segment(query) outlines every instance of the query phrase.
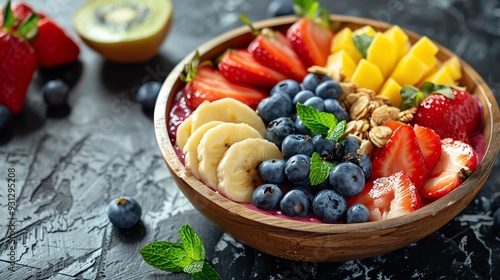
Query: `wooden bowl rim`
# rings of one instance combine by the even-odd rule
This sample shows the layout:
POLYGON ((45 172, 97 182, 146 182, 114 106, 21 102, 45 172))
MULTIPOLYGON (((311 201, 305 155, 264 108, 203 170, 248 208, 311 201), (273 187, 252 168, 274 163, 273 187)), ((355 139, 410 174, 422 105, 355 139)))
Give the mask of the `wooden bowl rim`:
MULTIPOLYGON (((490 115, 483 121, 491 123, 490 139, 487 143, 487 149, 482 162, 473 174, 459 187, 444 197, 409 214, 388 220, 353 224, 335 224, 302 222, 273 216, 258 212, 228 199, 217 193, 190 175, 178 157, 170 140, 168 130, 168 101, 174 99, 178 92, 171 89, 180 89, 180 83, 179 74, 183 71, 184 65, 190 61, 194 55, 194 51, 175 66, 163 84, 155 107, 154 118, 155 133, 162 156, 173 173, 184 181, 200 195, 227 210, 228 214, 237 216, 242 219, 250 219, 243 214, 251 211, 252 220, 261 223, 266 226, 283 230, 314 233, 337 234, 344 233, 353 234, 357 233, 393 229, 405 224, 414 223, 428 216, 433 216, 456 203, 469 192, 478 191, 485 182, 481 183, 491 172, 500 147, 500 112, 495 98, 491 90, 480 76, 471 66, 461 59, 463 72, 472 79, 479 92, 484 96, 487 103, 482 105, 488 108, 490 115)), ((197 49, 202 57, 221 44, 235 37, 244 35, 250 32, 250 27, 243 26, 224 33, 205 43, 197 49)), ((392 24, 370 19, 332 14, 330 18, 334 21, 349 24, 370 25, 377 29, 389 29, 392 24)), ((297 19, 296 15, 264 20, 253 23, 256 29, 267 27, 275 28, 293 23, 297 19)), ((422 36, 411 31, 403 29, 410 38, 417 39, 422 36)), ((454 55, 451 51, 436 42, 440 50, 448 55, 454 55)))

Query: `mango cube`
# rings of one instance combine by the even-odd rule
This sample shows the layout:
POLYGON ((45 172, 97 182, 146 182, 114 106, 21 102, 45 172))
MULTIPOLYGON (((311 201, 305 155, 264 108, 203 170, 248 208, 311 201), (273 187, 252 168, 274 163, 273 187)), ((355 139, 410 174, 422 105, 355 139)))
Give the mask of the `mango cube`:
POLYGON ((433 57, 437 54, 439 50, 437 46, 427 37, 423 36, 411 47, 409 52, 413 52, 416 56, 421 57, 425 57, 429 56, 433 57))
POLYGON ((346 79, 350 81, 357 66, 355 62, 349 55, 345 50, 341 50, 331 55, 328 58, 328 63, 327 61, 328 68, 336 70, 340 70, 346 79))
POLYGON ((376 35, 376 31, 373 28, 373 27, 367 25, 367 26, 362 27, 355 30, 352 34, 353 37, 358 35, 365 34, 370 36, 374 36, 376 35))
POLYGON ((424 77, 428 70, 428 66, 420 59, 416 56, 411 53, 408 53, 399 61, 394 70, 391 76, 398 84, 402 86, 409 85, 414 85, 420 81, 424 77))
POLYGON ((361 59, 361 60, 357 66, 355 71, 353 74, 351 81, 357 84, 361 88, 367 88, 377 92, 384 82, 384 78, 380 70, 377 66, 370 62, 365 59, 361 59))
POLYGON ((376 65, 380 70, 386 79, 391 73, 398 60, 398 56, 399 54, 397 49, 396 42, 379 32, 374 37, 369 47, 368 47, 366 60, 376 65))
POLYGON ((399 107, 402 100, 400 92, 401 92, 402 86, 397 83, 394 79, 390 78, 386 80, 386 81, 379 92, 379 95, 386 97, 389 99, 390 105, 394 106, 399 107))
POLYGON ((455 85, 455 81, 447 70, 446 68, 441 68, 440 70, 424 79, 424 81, 426 81, 431 82, 435 84, 439 84, 451 86, 455 85))
POLYGON ((409 42, 409 38, 405 32, 399 27, 399 26, 395 25, 394 26, 384 32, 384 35, 396 42, 396 46, 398 50, 398 60, 402 58, 409 50, 411 46, 411 43, 409 42))
POLYGON ((355 46, 353 39, 352 41, 353 34, 350 28, 346 27, 347 28, 344 28, 334 36, 331 46, 331 53, 335 53, 341 50, 345 50, 353 60, 357 63, 361 60, 362 56, 357 50, 355 46))
POLYGON ((453 56, 444 62, 441 67, 442 67, 446 68, 450 75, 455 81, 459 80, 462 76, 462 72, 461 65, 459 58, 457 56, 453 56))

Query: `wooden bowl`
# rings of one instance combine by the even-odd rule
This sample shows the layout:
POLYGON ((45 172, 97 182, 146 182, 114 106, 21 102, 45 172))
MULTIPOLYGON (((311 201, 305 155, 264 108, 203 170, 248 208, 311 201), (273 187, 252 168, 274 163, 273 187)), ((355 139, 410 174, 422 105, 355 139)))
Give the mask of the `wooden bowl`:
MULTIPOLYGON (((463 76, 461 83, 482 102, 484 113, 484 133, 486 140, 487 150, 483 161, 474 173, 459 187, 444 197, 412 213, 391 220, 353 224, 325 224, 301 222, 280 218, 255 211, 222 196, 191 176, 178 157, 168 133, 169 113, 176 95, 184 87, 179 77, 185 64, 191 60, 194 54, 190 54, 174 68, 164 83, 157 101, 154 116, 155 131, 159 147, 170 172, 183 193, 197 209, 217 226, 243 243, 258 250, 275 256, 293 260, 325 262, 343 261, 370 257, 396 250, 421 239, 437 230, 458 215, 474 198, 486 181, 491 172, 500 147, 500 112, 494 96, 482 78, 466 63, 462 60, 463 76)), ((244 48, 253 38, 248 27, 241 27, 221 35, 199 47, 199 52, 203 60, 214 60, 228 48, 244 48)), ((331 15, 332 20, 342 23, 341 27, 348 26, 354 29, 368 24, 381 31, 388 29, 391 25, 383 22, 346 16, 331 15)), ((255 23, 256 28, 270 27, 276 29, 285 28, 295 21, 296 17, 290 16, 281 18, 270 19, 255 23)), ((438 57, 442 62, 454 54, 447 49, 439 45, 438 57)), ((420 36, 412 32, 405 30, 414 44, 420 36)))

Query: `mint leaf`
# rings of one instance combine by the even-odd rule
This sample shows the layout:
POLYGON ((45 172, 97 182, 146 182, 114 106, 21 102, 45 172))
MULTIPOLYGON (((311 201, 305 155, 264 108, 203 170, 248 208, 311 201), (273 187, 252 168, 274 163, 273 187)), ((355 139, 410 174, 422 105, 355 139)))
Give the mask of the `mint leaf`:
POLYGON ((320 134, 325 134, 333 127, 337 125, 338 121, 334 115, 329 113, 319 111, 313 107, 309 106, 299 103, 298 102, 296 106, 297 114, 301 120, 307 128, 309 128, 312 132, 320 134))
POLYGON ((205 261, 204 265, 203 263, 202 271, 198 272, 192 274, 193 280, 218 280, 222 279, 215 269, 206 261, 205 261))
POLYGON ((328 133, 326 137, 327 140, 331 140, 332 139, 336 141, 337 141, 345 134, 346 126, 346 120, 342 120, 344 121, 339 122, 334 128, 329 130, 328 133))
POLYGON ((363 58, 366 58, 367 54, 367 51, 373 39, 373 36, 370 36, 366 34, 361 34, 353 37, 354 44, 357 50, 362 54, 363 58))
POLYGON ((205 259, 205 252, 203 242, 199 237, 193 230, 189 225, 184 225, 181 229, 179 233, 182 244, 183 247, 187 256, 192 259, 196 261, 201 261, 205 259))
POLYGON ((200 260, 202 261, 195 261, 188 265, 184 267, 183 271, 186 273, 191 274, 196 273, 202 271, 204 264, 204 260, 200 260))
POLYGON ((309 178, 312 186, 313 185, 318 185, 324 182, 328 177, 330 172, 333 168, 334 164, 325 160, 323 160, 319 154, 320 153, 314 152, 311 158, 310 165, 310 169, 309 178))
POLYGON ((156 242, 153 242, 141 248, 140 252, 145 262, 154 267, 158 269, 170 272, 183 272, 183 266, 179 264, 178 259, 179 258, 173 255, 179 250, 183 250, 182 246, 177 243, 172 243, 164 241, 160 241, 156 242), (177 248, 177 250, 170 251, 171 248, 177 248))

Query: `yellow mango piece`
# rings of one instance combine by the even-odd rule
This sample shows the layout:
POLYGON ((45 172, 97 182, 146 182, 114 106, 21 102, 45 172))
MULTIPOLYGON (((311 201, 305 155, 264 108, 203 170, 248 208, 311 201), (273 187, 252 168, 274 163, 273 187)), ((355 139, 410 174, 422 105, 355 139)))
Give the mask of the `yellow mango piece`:
POLYGON ((386 97, 389 99, 390 105, 394 106, 399 107, 402 100, 400 92, 401 92, 402 86, 397 83, 394 79, 390 78, 386 80, 386 81, 379 92, 379 95, 386 97))
POLYGON ((351 81, 357 84, 361 88, 367 88, 377 92, 384 82, 384 78, 380 70, 377 66, 370 62, 365 59, 361 59, 361 60, 357 66, 355 71, 353 74, 351 81))
POLYGON ((390 75, 398 60, 398 56, 399 54, 397 49, 396 42, 379 32, 374 37, 370 45, 367 50, 367 55, 366 60, 374 64, 379 68, 382 73, 385 79, 390 75))
POLYGON ((427 37, 423 36, 410 48, 409 52, 410 52, 421 58, 424 57, 433 57, 437 54, 439 50, 437 46, 427 37))
POLYGON ((331 53, 335 53, 341 50, 345 50, 355 62, 356 64, 360 61, 362 57, 361 53, 358 52, 352 39, 352 34, 353 34, 350 28, 346 27, 347 28, 344 28, 334 36, 331 46, 331 53))
POLYGON ((441 67, 442 67, 446 68, 450 75, 455 81, 459 80, 462 76, 462 72, 461 65, 459 58, 457 56, 453 56, 444 62, 441 67))
POLYGON ((346 79, 350 81, 355 70, 357 66, 353 59, 350 56, 345 50, 341 50, 333 54, 331 54, 328 58, 327 65, 329 69, 332 69, 339 70, 342 72, 346 79))
POLYGON ((384 35, 396 42, 396 46, 398 50, 398 60, 402 58, 409 50, 411 46, 411 44, 407 35, 399 26, 395 25, 394 26, 384 32, 384 35))
POLYGON ((455 81, 449 73, 446 68, 441 68, 440 70, 424 79, 424 81, 426 81, 431 82, 435 84, 439 84, 451 86, 455 85, 455 81))
POLYGON ((367 26, 362 27, 355 30, 352 34, 353 37, 358 35, 365 34, 370 36, 374 36, 376 35, 376 31, 371 26, 367 25, 367 26))
POLYGON ((420 81, 424 76, 428 70, 427 65, 420 59, 416 56, 409 53, 403 57, 398 63, 395 68, 391 76, 396 82, 402 86, 409 85, 414 85, 420 81))

